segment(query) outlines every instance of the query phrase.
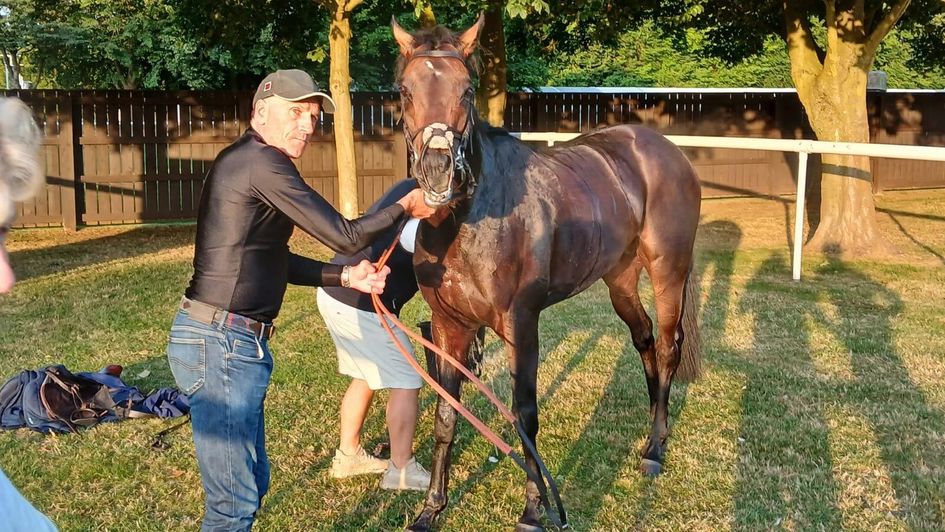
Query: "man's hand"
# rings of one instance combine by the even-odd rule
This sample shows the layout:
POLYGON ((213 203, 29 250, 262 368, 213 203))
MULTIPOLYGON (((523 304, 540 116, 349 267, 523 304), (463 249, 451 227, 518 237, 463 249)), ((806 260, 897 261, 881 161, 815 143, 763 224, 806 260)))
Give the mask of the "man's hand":
POLYGON ((379 294, 383 292, 386 284, 386 279, 391 270, 388 266, 384 266, 382 270, 378 272, 370 261, 366 260, 362 260, 358 265, 350 267, 349 272, 349 279, 350 287, 355 289, 364 293, 374 293, 379 294))
POLYGON ((398 201, 404 208, 407 214, 412 218, 425 219, 435 213, 436 209, 430 207, 423 201, 423 193, 421 189, 414 189, 409 193, 398 201))

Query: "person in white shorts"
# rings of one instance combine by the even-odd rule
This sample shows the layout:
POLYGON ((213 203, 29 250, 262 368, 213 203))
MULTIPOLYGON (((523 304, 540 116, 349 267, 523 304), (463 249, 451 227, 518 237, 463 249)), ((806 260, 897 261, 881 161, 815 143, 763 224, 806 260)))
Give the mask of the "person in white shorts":
MULTIPOLYGON (((332 461, 330 474, 337 479, 363 474, 382 473, 381 487, 387 489, 427 490, 431 475, 413 458, 413 440, 418 414, 418 395, 423 381, 398 350, 380 323, 369 295, 345 287, 322 287, 317 289, 317 305, 336 346, 339 372, 352 378, 340 406, 340 443, 332 461), (380 389, 391 390, 386 412, 390 443, 390 460, 382 460, 368 454, 361 445, 361 430, 375 391, 380 389)), ((384 305, 398 316, 403 307, 418 291, 412 263, 413 243, 419 221, 409 221, 401 236, 400 243, 387 262, 391 269, 384 292, 380 297, 384 305)), ((347 266, 354 265, 365 259, 376 262, 397 236, 392 230, 377 239, 370 247, 353 256, 337 255, 330 262, 347 266)), ((391 204, 418 186, 414 180, 404 180, 395 185, 370 208, 370 213, 391 204)), ((413 355, 411 344, 405 333, 395 329, 401 343, 413 355)))

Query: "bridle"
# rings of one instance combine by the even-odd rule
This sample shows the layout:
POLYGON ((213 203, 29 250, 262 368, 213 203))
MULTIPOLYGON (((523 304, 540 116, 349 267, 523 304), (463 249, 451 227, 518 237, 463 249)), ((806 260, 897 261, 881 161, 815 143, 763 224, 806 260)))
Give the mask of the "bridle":
MULTIPOLYGON (((447 124, 435 122, 426 125, 417 131, 411 132, 407 125, 406 119, 402 118, 404 133, 407 143, 410 164, 414 171, 414 176, 423 189, 430 190, 430 178, 425 172, 421 163, 432 143, 435 149, 446 147, 450 160, 450 166, 459 177, 458 184, 465 197, 471 197, 477 185, 475 175, 466 156, 472 147, 471 134, 475 123, 472 98, 473 93, 471 87, 462 98, 467 117, 464 129, 460 131, 447 124), (418 152, 414 146, 414 142, 418 135, 422 135, 423 142, 418 152), (454 141, 458 136, 459 142, 454 141)), ((466 65, 465 59, 459 52, 444 50, 431 50, 413 53, 407 63, 422 57, 433 57, 455 59, 466 65)), ((453 188, 455 179, 451 179, 446 192, 452 201, 457 195, 453 188)))

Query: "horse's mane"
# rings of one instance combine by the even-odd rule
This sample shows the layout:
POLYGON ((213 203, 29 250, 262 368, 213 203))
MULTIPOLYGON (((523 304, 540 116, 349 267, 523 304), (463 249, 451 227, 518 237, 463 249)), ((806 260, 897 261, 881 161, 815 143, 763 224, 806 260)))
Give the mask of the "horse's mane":
POLYGON ((35 195, 45 183, 43 167, 39 157, 41 134, 33 118, 32 112, 20 99, 0 97, 0 225, 9 222, 13 217, 13 202, 27 199, 35 195))
MULTIPOLYGON (((460 49, 461 44, 457 35, 443 25, 437 25, 431 28, 421 29, 411 34, 413 38, 415 50, 438 50, 441 46, 448 45, 460 49)), ((466 60, 466 66, 473 75, 478 75, 480 71, 480 61, 478 51, 469 55, 466 60)), ((400 83, 402 79, 403 73, 407 60, 402 53, 398 58, 396 63, 395 74, 396 83, 400 83)))

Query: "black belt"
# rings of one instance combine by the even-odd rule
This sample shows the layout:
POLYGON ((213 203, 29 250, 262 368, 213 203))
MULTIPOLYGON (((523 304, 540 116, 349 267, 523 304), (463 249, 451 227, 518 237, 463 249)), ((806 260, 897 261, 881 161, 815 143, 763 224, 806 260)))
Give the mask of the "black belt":
POLYGON ((230 327, 236 325, 247 328, 253 332, 257 338, 264 339, 268 339, 274 336, 275 328, 274 324, 261 322, 241 315, 226 311, 217 307, 183 297, 181 301, 180 308, 189 311, 190 317, 200 322, 211 326, 215 320, 220 319, 226 326, 230 327))

